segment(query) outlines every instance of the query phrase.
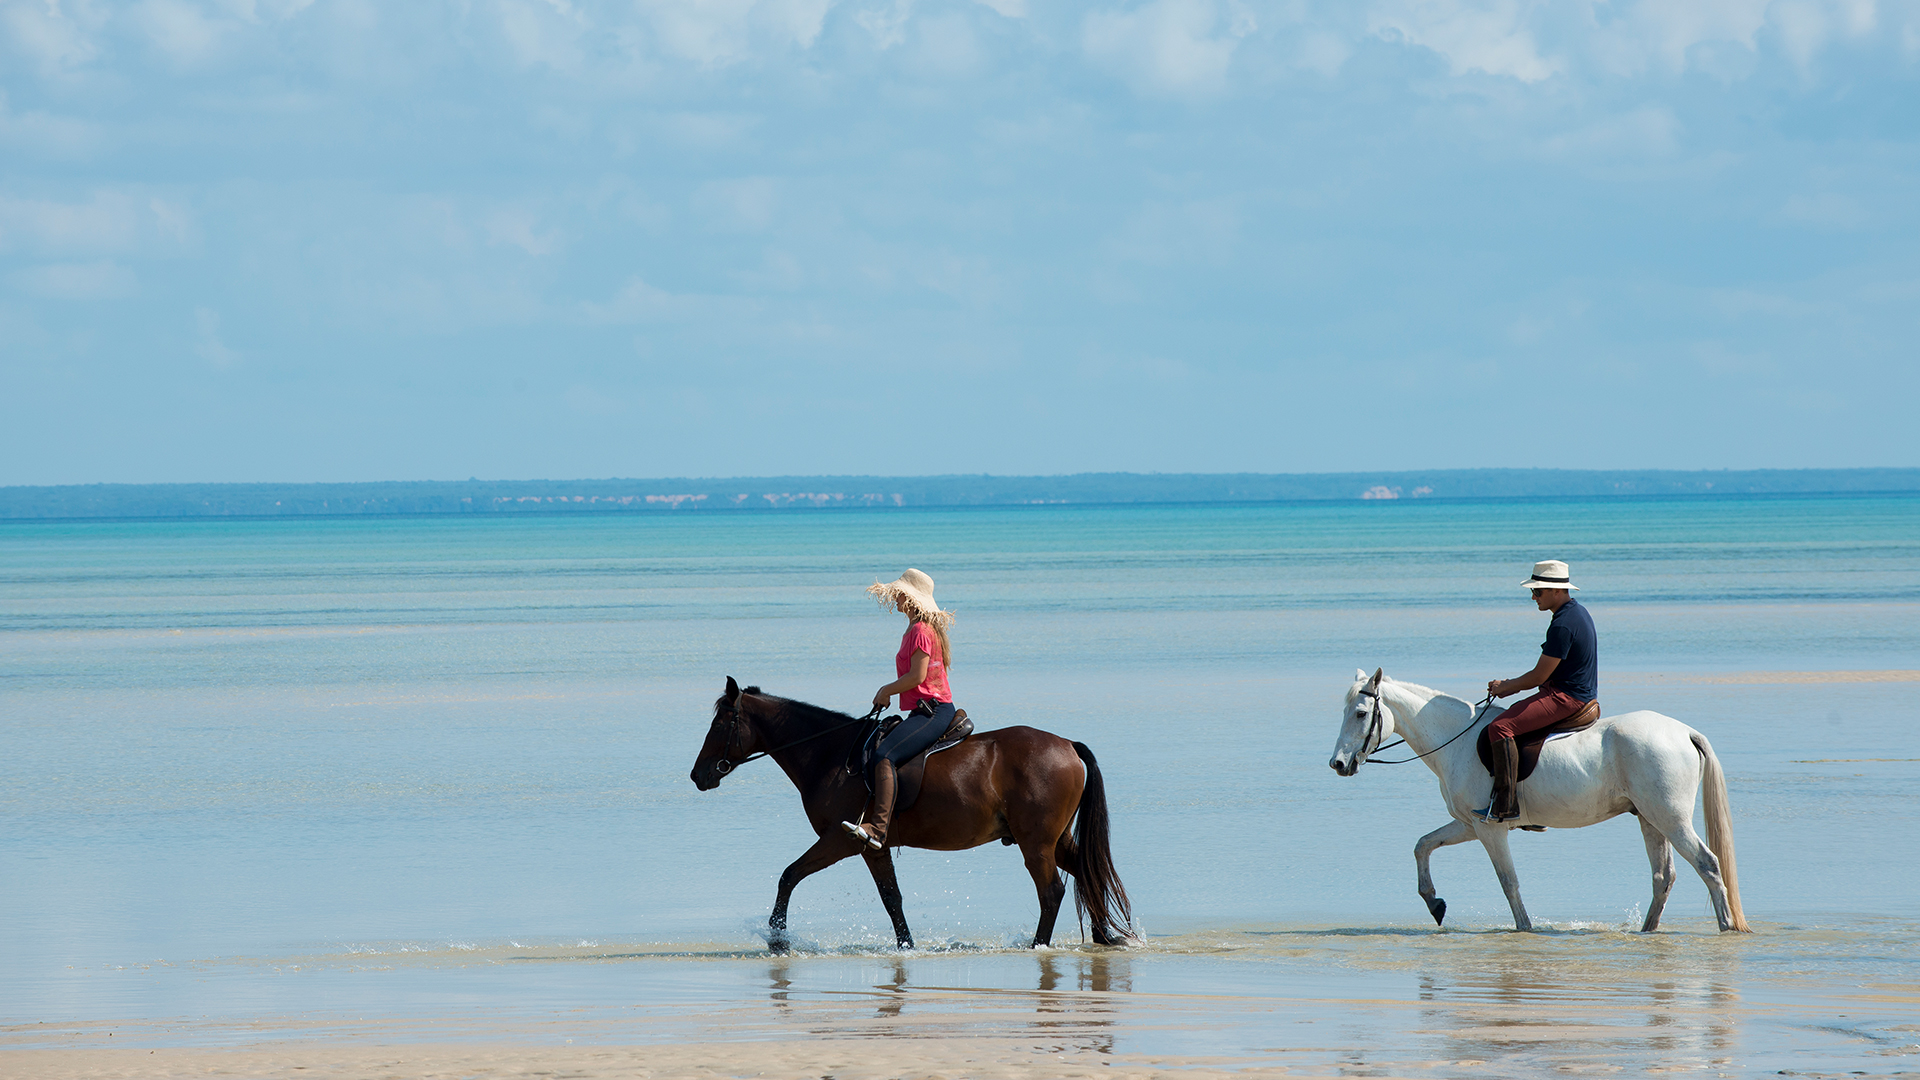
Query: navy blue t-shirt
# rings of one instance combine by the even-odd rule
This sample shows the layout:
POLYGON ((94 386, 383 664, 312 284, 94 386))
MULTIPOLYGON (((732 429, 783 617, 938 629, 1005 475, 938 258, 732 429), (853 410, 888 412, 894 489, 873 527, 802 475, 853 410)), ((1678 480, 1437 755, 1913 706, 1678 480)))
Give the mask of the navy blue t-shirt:
POLYGON ((1580 702, 1593 701, 1597 696, 1597 633, 1589 613, 1577 600, 1569 599, 1553 616, 1542 647, 1542 654, 1562 661, 1545 682, 1547 688, 1561 690, 1580 702))

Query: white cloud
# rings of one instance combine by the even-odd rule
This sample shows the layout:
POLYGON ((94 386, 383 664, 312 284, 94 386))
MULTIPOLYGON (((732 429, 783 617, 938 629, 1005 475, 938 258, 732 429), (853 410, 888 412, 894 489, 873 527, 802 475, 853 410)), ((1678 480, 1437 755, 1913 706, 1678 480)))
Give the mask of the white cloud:
POLYGON ((678 295, 659 288, 636 276, 628 279, 607 303, 584 303, 581 308, 589 322, 622 324, 660 322, 691 313, 702 302, 700 297, 678 295))
POLYGON ((912 0, 891 0, 882 6, 866 8, 854 14, 854 21, 868 31, 872 36, 876 45, 883 50, 899 45, 905 40, 905 28, 912 12, 912 0))
POLYGON ((0 145, 56 157, 80 157, 98 148, 102 140, 95 125, 82 120, 41 111, 15 112, 10 109, 6 93, 0 90, 0 145))
POLYGON ((217 369, 230 369, 240 364, 245 357, 225 343, 221 335, 219 314, 207 308, 201 307, 195 310, 195 325, 194 352, 202 359, 217 369))
POLYGON ((702 185, 694 194, 694 205, 708 214, 725 230, 748 233, 765 231, 772 223, 778 198, 778 192, 775 180, 766 176, 711 181, 702 185))
POLYGON ((834 0, 639 0, 639 6, 659 42, 673 55, 707 66, 725 65, 745 59, 757 40, 765 39, 777 47, 810 48, 818 38, 834 0))
POLYGON ((1679 121, 1669 109, 1661 106, 1648 106, 1625 113, 1606 117, 1598 121, 1548 138, 1542 148, 1550 155, 1558 157, 1620 160, 1663 156, 1677 150, 1681 129, 1679 121))
POLYGON ((492 245, 514 247, 536 257, 554 254, 562 247, 559 233, 556 229, 539 230, 539 217, 533 211, 521 208, 497 209, 486 216, 483 226, 492 245))
POLYGON ((542 65, 564 72, 577 72, 583 65, 584 59, 580 47, 580 40, 587 21, 564 0, 498 0, 498 10, 502 32, 517 63, 523 67, 542 65))
POLYGON ((231 28, 229 21, 212 19, 198 6, 179 0, 145 0, 129 11, 129 20, 141 30, 149 43, 178 63, 193 65, 203 63, 219 52, 231 28))
POLYGON ((84 22, 68 12, 58 3, 49 3, 44 0, 9 0, 0 5, 0 41, 33 59, 42 70, 55 71, 77 67, 93 59, 98 51, 91 34, 98 22, 89 18, 84 22))
POLYGON ((1010 19, 1025 19, 1028 14, 1028 8, 1026 0, 976 0, 981 4, 1010 19))
POLYGON ((137 288, 137 280, 131 271, 109 259, 86 263, 63 263, 43 265, 16 272, 10 277, 18 287, 29 294, 48 298, 78 300, 114 298, 131 294, 137 288))
POLYGON ((76 252, 125 252, 138 244, 142 219, 137 201, 124 192, 98 192, 86 202, 57 202, 0 196, 0 251, 18 247, 61 255, 76 252))
POLYGON ((1082 45, 1090 60, 1117 73, 1140 90, 1185 95, 1224 90, 1230 63, 1240 40, 1258 28, 1249 13, 1231 11, 1227 26, 1222 29, 1220 5, 1211 0, 1152 0, 1140 6, 1126 11, 1098 11, 1087 14, 1082 27, 1082 45))
POLYGON ((1544 4, 1525 0, 1390 0, 1373 8, 1368 21, 1369 31, 1389 40, 1399 40, 1431 50, 1446 59, 1453 74, 1482 73, 1513 78, 1530 83, 1545 80, 1560 71, 1558 62, 1542 56, 1531 27, 1532 18, 1544 4))
POLYGON ((1778 212, 1778 217, 1788 223, 1827 229, 1854 229, 1865 225, 1869 219, 1868 213, 1858 201, 1845 195, 1830 193, 1807 195, 1795 195, 1789 198, 1778 212))

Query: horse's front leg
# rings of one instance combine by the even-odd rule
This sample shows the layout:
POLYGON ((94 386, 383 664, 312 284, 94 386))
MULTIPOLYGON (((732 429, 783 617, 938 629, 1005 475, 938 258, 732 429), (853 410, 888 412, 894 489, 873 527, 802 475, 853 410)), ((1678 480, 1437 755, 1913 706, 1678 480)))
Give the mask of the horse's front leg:
POLYGON ((880 896, 894 927, 898 947, 902 949, 913 949, 915 945, 909 928, 904 916, 902 897, 896 878, 891 849, 875 851, 869 849, 863 853, 866 864, 875 881, 880 896))
POLYGON ((1531 923, 1520 894, 1517 876, 1513 863, 1509 843, 1509 832, 1507 828, 1489 825, 1476 827, 1475 831, 1493 863, 1497 877, 1509 901, 1517 931, 1532 931, 1531 923))
POLYGON ((1472 828, 1464 822, 1456 820, 1425 835, 1416 843, 1415 852, 1418 875, 1418 891, 1438 925, 1443 925, 1447 906, 1445 901, 1437 897, 1430 873, 1430 854, 1439 848, 1464 842, 1475 837, 1472 828))
POLYGON ((791 893, 800 881, 853 854, 859 847, 851 836, 840 835, 820 838, 798 859, 787 867, 780 877, 775 905, 769 919, 769 947, 775 954, 789 951, 790 943, 787 931, 787 914, 791 893))

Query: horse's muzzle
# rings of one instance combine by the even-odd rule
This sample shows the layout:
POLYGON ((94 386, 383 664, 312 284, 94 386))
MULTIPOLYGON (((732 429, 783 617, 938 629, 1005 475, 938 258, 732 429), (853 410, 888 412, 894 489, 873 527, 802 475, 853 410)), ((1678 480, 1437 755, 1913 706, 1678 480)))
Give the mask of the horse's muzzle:
POLYGON ((1329 766, 1339 775, 1344 777, 1354 775, 1357 771, 1359 762, 1343 755, 1335 755, 1329 762, 1329 766))

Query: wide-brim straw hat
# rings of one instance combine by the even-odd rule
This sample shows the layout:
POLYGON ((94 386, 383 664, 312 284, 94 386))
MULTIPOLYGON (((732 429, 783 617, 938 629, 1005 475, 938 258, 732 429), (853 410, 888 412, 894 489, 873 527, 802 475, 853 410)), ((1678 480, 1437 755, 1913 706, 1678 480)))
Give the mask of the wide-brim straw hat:
POLYGON ((876 583, 867 589, 883 607, 901 606, 909 615, 943 627, 951 623, 953 616, 951 612, 942 611, 933 598, 934 582, 930 576, 916 569, 909 568, 894 582, 876 583))
POLYGON ((1522 587, 1530 589, 1563 589, 1577 592, 1579 587, 1572 584, 1568 563, 1556 560, 1535 562, 1532 576, 1522 587))

